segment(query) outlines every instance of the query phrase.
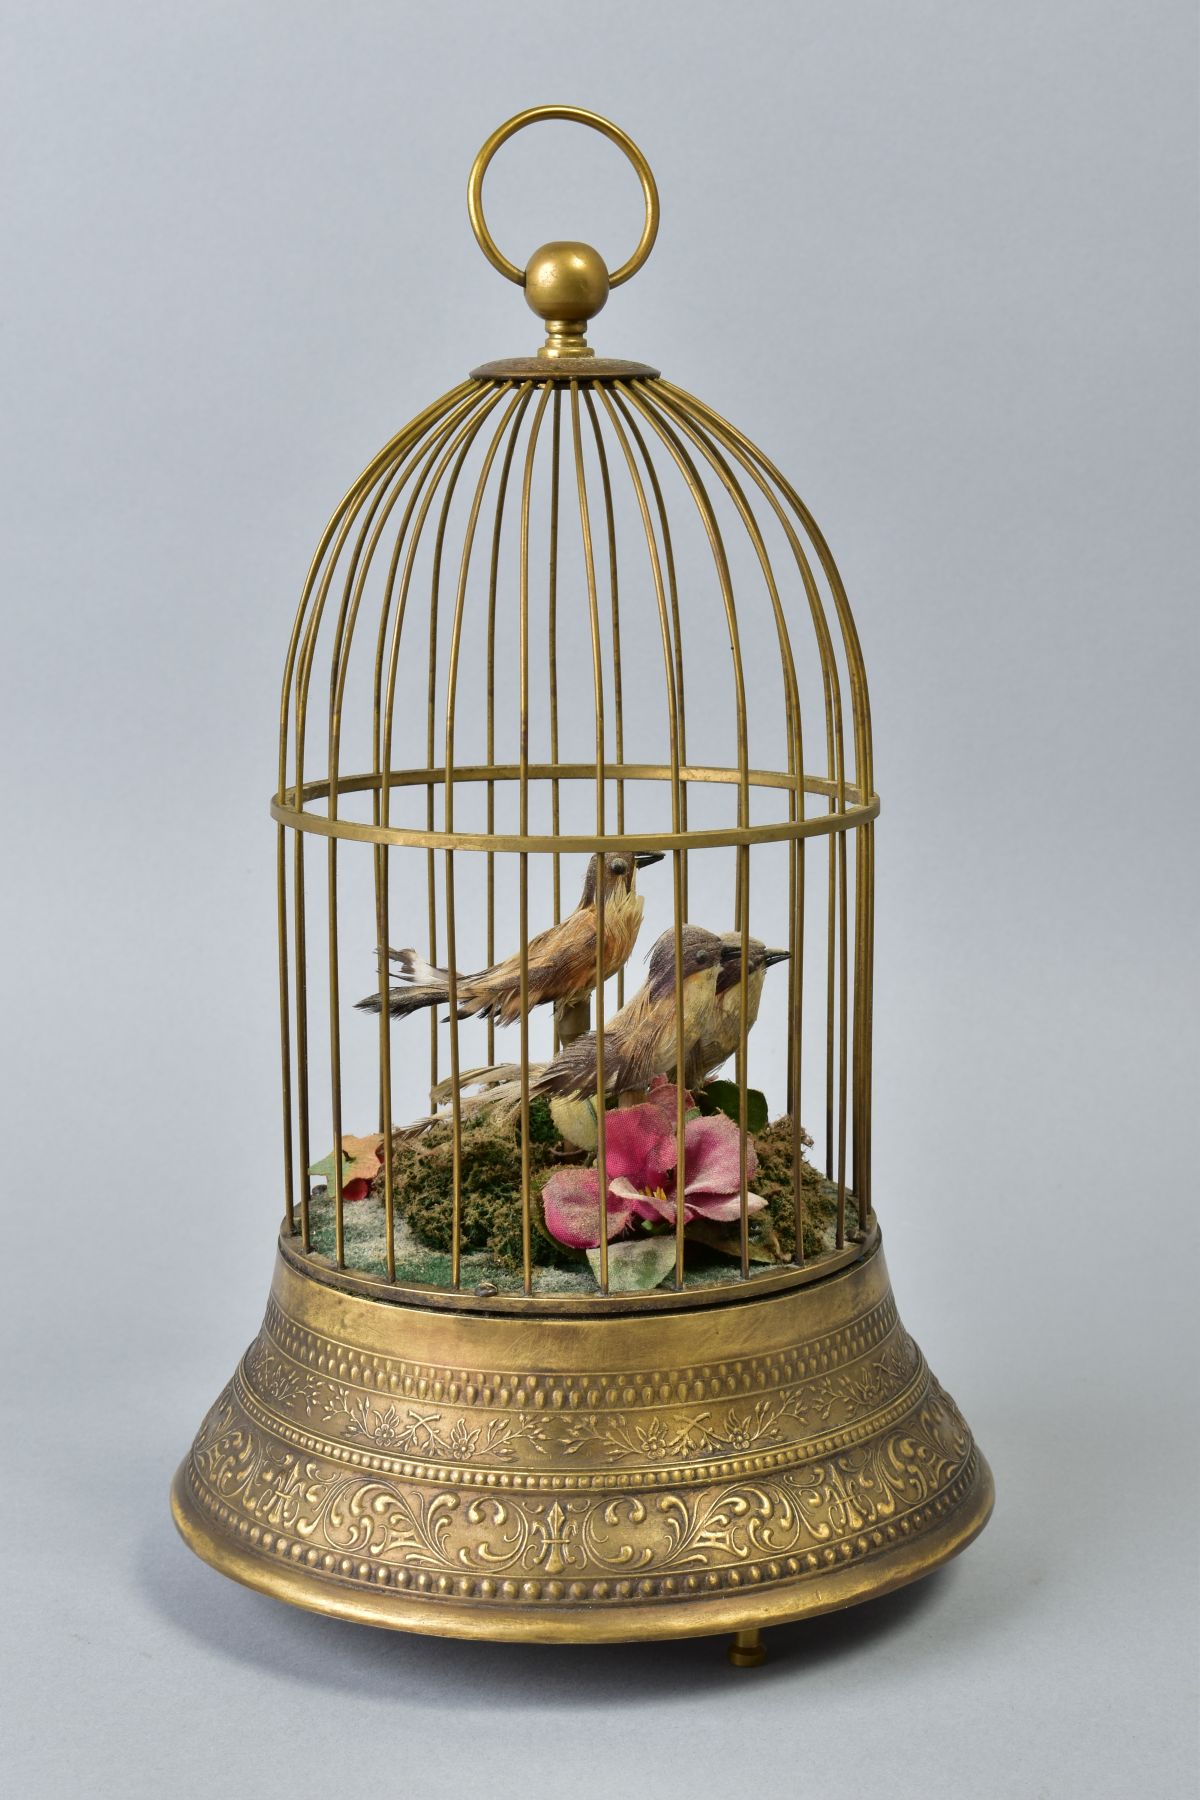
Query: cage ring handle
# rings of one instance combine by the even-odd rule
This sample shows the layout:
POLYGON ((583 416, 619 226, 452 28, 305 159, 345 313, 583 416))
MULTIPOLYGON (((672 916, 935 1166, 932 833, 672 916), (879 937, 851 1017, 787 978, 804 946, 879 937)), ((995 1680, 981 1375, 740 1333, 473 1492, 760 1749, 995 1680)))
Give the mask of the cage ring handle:
POLYGON ((613 289, 629 279, 645 262, 655 242, 659 226, 660 206, 656 182, 646 158, 628 134, 601 115, 576 106, 550 104, 524 109, 495 130, 482 146, 472 166, 468 184, 468 212, 474 235, 485 257, 504 277, 523 287, 526 275, 497 247, 485 220, 481 192, 485 173, 497 150, 511 137, 530 124, 546 120, 559 120, 578 123, 598 131, 624 152, 638 176, 645 202, 645 220, 640 239, 632 255, 609 276, 609 287, 613 289))

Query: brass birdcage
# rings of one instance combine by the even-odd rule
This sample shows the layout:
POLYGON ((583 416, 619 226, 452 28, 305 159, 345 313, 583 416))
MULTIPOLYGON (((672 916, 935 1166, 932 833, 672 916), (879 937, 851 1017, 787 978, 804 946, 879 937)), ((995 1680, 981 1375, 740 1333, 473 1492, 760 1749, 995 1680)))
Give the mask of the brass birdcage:
POLYGON ((761 1626, 871 1597, 927 1572, 972 1539, 991 1511, 992 1479, 965 1423, 896 1317, 870 1183, 875 787, 867 684, 858 637, 833 556, 796 491, 741 432, 648 366, 595 356, 585 327, 654 245, 659 199, 647 162, 623 131, 581 108, 551 106, 517 115, 488 139, 471 172, 468 209, 481 249, 547 323, 538 355, 484 364, 400 431, 353 484, 318 543, 286 653, 276 797, 284 1206, 276 1275, 263 1327, 203 1425, 173 1488, 174 1517, 191 1547, 225 1573, 284 1599, 349 1619, 432 1633, 539 1642, 734 1632, 733 1660, 758 1661, 761 1626), (496 248, 482 212, 482 178, 497 148, 526 123, 553 117, 593 126, 626 152, 641 179, 646 221, 636 252, 612 274, 586 244, 546 244, 521 271, 496 248))

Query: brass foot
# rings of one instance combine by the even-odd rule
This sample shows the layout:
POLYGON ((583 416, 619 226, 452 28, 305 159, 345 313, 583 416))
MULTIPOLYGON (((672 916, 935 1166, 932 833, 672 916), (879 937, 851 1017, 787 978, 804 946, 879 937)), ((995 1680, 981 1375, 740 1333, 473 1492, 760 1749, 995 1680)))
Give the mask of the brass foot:
POLYGON ((765 1652, 760 1630, 756 1629, 738 1631, 730 1641, 727 1651, 729 1661, 734 1667, 745 1668, 756 1667, 762 1664, 765 1659, 765 1652))

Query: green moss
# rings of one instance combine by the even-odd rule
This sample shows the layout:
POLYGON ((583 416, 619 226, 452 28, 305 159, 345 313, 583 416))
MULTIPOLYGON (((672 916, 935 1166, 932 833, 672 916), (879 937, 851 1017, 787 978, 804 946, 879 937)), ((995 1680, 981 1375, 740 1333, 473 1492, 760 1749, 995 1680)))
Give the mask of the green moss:
MULTIPOLYGON (((759 1163, 752 1188, 767 1202, 766 1211, 759 1216, 758 1232, 783 1260, 791 1260, 796 1243, 793 1165, 793 1133, 791 1116, 787 1114, 771 1123, 754 1139, 759 1163)), ((804 1226, 803 1243, 805 1257, 816 1256, 830 1249, 837 1218, 837 1188, 802 1154, 812 1146, 812 1140, 801 1127, 801 1200, 804 1226)), ((857 1223, 853 1194, 847 1194, 847 1224, 852 1229, 857 1223)))
MULTIPOLYGON (((522 1267, 522 1165, 519 1120, 507 1109, 494 1108, 463 1120, 461 1136, 461 1243, 464 1251, 484 1250, 504 1269, 522 1267)), ((419 1136, 397 1141, 393 1166, 397 1209, 421 1243, 436 1250, 450 1251, 453 1225, 453 1161, 452 1128, 448 1117, 419 1136)), ((557 1243, 544 1228, 540 1192, 550 1174, 570 1160, 554 1128, 547 1103, 536 1100, 531 1108, 529 1144, 532 1256, 539 1266, 561 1267, 580 1261, 578 1254, 557 1243)))
POLYGON ((541 1144, 562 1148, 560 1136, 555 1126, 549 1100, 539 1096, 531 1101, 529 1110, 530 1136, 531 1144, 541 1144))

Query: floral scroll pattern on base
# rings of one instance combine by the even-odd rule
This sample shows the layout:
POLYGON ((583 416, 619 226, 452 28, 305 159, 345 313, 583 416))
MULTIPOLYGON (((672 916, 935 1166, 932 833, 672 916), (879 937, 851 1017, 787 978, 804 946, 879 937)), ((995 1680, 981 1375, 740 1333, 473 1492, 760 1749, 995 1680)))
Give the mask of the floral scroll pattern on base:
MULTIPOLYGON (((723 1400, 552 1413, 426 1401, 372 1391, 289 1359, 266 1329, 205 1421, 187 1466, 191 1499, 216 1527, 236 1532, 254 1550, 328 1575, 421 1594, 511 1603, 659 1601, 799 1578, 910 1540, 929 1528, 970 1491, 978 1472, 970 1431, 893 1315, 880 1340, 839 1367, 796 1381, 761 1378, 762 1392, 723 1400)), ((664 1385, 674 1394, 698 1391, 690 1370, 664 1385)), ((337 1345, 323 1367, 341 1369, 337 1345)))

